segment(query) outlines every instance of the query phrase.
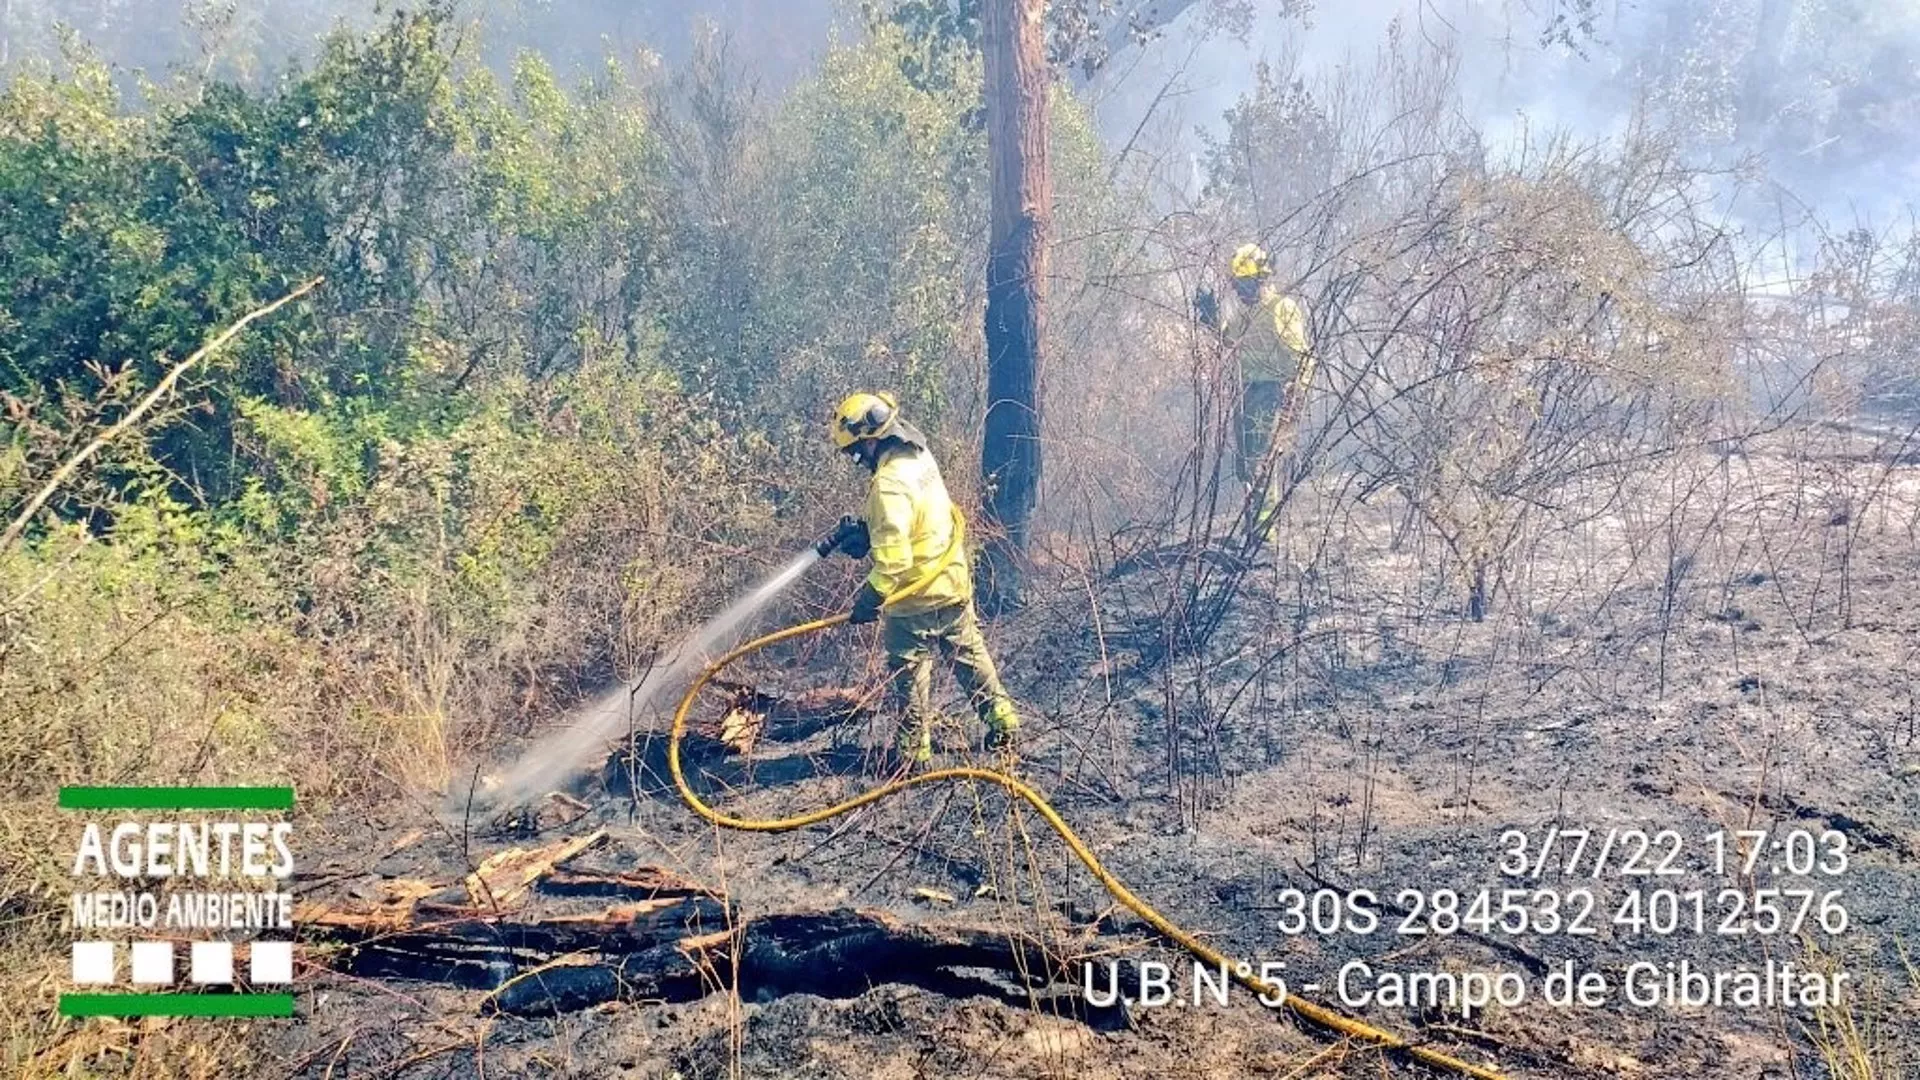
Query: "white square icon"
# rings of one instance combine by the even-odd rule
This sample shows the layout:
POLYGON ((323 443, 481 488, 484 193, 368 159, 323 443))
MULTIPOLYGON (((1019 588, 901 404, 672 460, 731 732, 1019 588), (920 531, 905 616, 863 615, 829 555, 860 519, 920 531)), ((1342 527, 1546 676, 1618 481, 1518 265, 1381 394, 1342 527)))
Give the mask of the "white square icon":
POLYGON ((174 982, 174 962, 173 943, 169 941, 144 941, 133 943, 131 949, 131 980, 137 984, 164 985, 174 982))
POLYGON ((250 949, 250 981, 255 984, 287 984, 293 982, 292 941, 254 941, 250 949))
POLYGON ((116 973, 115 943, 111 942, 73 942, 72 947, 72 981, 76 984, 109 984, 115 981, 116 973))
POLYGON ((233 943, 222 941, 195 941, 191 947, 191 981, 197 984, 230 984, 233 980, 233 943))

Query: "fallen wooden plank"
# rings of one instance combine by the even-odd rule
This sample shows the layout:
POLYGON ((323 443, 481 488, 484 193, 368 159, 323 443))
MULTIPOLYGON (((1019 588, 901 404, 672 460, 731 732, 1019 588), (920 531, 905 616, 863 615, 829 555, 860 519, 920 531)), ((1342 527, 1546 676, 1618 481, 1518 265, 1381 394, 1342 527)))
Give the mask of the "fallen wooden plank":
MULTIPOLYGON (((337 969, 361 976, 414 979, 488 989, 499 987, 517 974, 572 953, 602 959, 649 953, 664 945, 677 951, 687 939, 705 941, 726 933, 733 916, 719 900, 703 896, 657 898, 578 914, 499 917, 468 912, 436 919, 423 910, 412 924, 372 923, 353 912, 318 912, 300 924, 303 937, 342 946, 328 962, 337 969)), ((697 965, 696 958, 684 953, 680 967, 690 973, 697 965)), ((663 978, 681 973, 679 968, 660 972, 663 978)))
POLYGON ((341 929, 367 933, 402 929, 414 923, 419 901, 441 888, 433 883, 411 879, 396 879, 382 883, 382 895, 373 902, 338 906, 317 902, 306 902, 295 905, 294 919, 297 925, 318 924, 333 925, 341 929))
POLYGON ((484 915, 504 915, 521 906, 530 889, 552 897, 600 897, 636 900, 699 896, 719 899, 718 893, 681 875, 659 867, 641 866, 629 871, 572 870, 561 864, 602 843, 606 834, 602 831, 579 838, 560 841, 537 850, 513 849, 491 856, 462 885, 447 885, 416 879, 384 879, 371 883, 372 895, 367 895, 368 882, 353 886, 351 898, 333 903, 307 900, 296 906, 295 920, 344 932, 400 931, 423 921, 444 921, 484 915), (476 877, 492 882, 497 894, 474 896, 476 877))
POLYGON ((729 705, 767 714, 777 720, 844 719, 865 711, 872 693, 849 687, 831 687, 817 688, 791 694, 763 691, 749 684, 717 678, 708 683, 729 705))
POLYGON ((517 904, 534 882, 553 871, 556 866, 605 841, 607 836, 606 830, 598 830, 582 837, 562 840, 541 848, 530 849, 514 848, 491 855, 465 880, 467 894, 474 907, 486 906, 507 909, 517 904))
POLYGON ((633 871, 606 873, 578 871, 557 868, 535 883, 540 893, 559 896, 619 896, 647 898, 667 896, 716 895, 703 886, 665 869, 654 867, 641 867, 633 871))

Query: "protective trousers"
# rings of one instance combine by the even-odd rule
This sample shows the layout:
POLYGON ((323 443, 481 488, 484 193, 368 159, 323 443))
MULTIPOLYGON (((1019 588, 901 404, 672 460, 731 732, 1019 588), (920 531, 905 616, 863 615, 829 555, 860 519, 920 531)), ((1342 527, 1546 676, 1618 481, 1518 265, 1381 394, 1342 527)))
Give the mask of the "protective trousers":
POLYGON ((931 757, 931 729, 934 716, 931 699, 934 651, 953 665, 956 677, 975 712, 991 731, 1008 732, 1019 726, 1018 716, 1001 682, 985 643, 972 600, 927 611, 886 615, 883 632, 888 664, 890 702, 900 720, 895 746, 903 757, 924 762, 931 757))
POLYGON ((1253 529, 1263 531, 1269 527, 1278 501, 1278 459, 1268 462, 1268 455, 1278 434, 1278 425, 1286 399, 1286 385, 1278 381, 1250 380, 1245 384, 1239 418, 1239 451, 1237 467, 1239 478, 1252 489, 1257 482, 1262 488, 1251 502, 1253 529), (1263 463, 1267 466, 1265 477, 1260 476, 1263 463))

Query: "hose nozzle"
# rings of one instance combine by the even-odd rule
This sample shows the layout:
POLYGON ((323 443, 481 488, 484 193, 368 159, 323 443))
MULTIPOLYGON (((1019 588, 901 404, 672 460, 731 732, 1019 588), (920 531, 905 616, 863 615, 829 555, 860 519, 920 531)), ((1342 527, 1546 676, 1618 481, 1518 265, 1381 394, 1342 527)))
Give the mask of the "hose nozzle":
POLYGON ((866 557, 870 548, 867 525, 864 521, 848 515, 841 518, 836 528, 815 546, 816 553, 822 558, 827 558, 838 552, 844 553, 856 559, 866 557))

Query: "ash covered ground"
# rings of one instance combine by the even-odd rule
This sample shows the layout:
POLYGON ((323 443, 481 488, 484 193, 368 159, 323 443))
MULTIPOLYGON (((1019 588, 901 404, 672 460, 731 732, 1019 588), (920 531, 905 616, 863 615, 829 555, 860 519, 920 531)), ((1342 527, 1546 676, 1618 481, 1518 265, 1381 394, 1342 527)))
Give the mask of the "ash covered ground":
MULTIPOLYGON (((1052 600, 995 622, 989 634, 1030 720, 1024 771, 1136 894, 1229 953, 1274 963, 1326 1003, 1341 965, 1363 959, 1376 972, 1521 974, 1531 998, 1515 1008, 1358 1007, 1350 1015, 1519 1077, 1845 1077, 1848 1055, 1870 1055, 1883 1076, 1920 1075, 1920 754, 1911 671, 1920 640, 1920 468, 1837 452, 1819 465, 1759 453, 1700 461, 1697 475, 1725 497, 1672 503, 1665 521, 1608 516, 1514 549, 1482 620, 1454 604, 1444 559, 1396 540, 1396 521, 1354 513, 1329 526, 1303 495, 1204 649, 1168 656, 1154 642, 1194 560, 1117 573, 1088 567, 1052 600), (1763 970, 1771 962, 1851 977, 1840 1006, 1630 1006, 1617 999, 1628 967, 1682 963, 1707 971, 1763 970), (1594 933, 1401 933, 1406 901, 1514 888, 1592 894, 1594 933), (1552 829, 1674 836, 1655 843, 1642 868, 1545 865, 1538 874, 1502 875, 1503 836, 1517 829, 1536 844, 1552 829), (1840 891, 1846 929, 1764 932, 1725 917, 1720 896, 1766 889, 1840 891), (1845 871, 1795 876, 1785 854, 1716 869, 1708 837, 1745 830, 1845 847, 1845 871), (1376 930, 1284 933, 1288 890, 1372 891, 1376 930), (1630 891, 1705 895, 1706 929, 1636 930, 1616 917, 1630 891), (1609 979, 1615 998, 1603 1007, 1554 1007, 1539 1000, 1543 976, 1569 962, 1609 979)), ((265 1047, 290 1075, 723 1077, 1420 1076, 1417 1068, 1315 1033, 1235 992, 1229 1005, 1183 1003, 1104 1010, 995 972, 958 972, 936 985, 882 980, 850 992, 715 993, 684 1002, 619 1001, 547 1018, 486 1015, 485 992, 310 969, 299 1025, 267 1030, 265 1047)), ((479 821, 433 826, 423 805, 339 812, 310 898, 341 898, 384 877, 457 878, 473 860, 507 845, 609 828, 600 863, 661 865, 727 893, 746 920, 779 912, 867 908, 934 925, 1001 927, 1048 941, 1061 955, 1185 964, 1081 869, 1035 814, 990 787, 957 785, 915 790, 853 816, 773 837, 714 831, 685 810, 662 769, 664 717, 650 718, 632 755, 572 789, 584 804, 534 837, 496 834, 479 821)), ((830 802, 871 785, 862 748, 884 740, 886 719, 872 716, 791 742, 763 739, 747 760, 711 752, 694 757, 700 791, 735 814, 771 817, 830 802)), ((872 676, 792 653, 757 658, 733 674, 774 693, 872 676)), ((957 719, 941 735, 947 761, 965 760, 979 733, 957 719)))

